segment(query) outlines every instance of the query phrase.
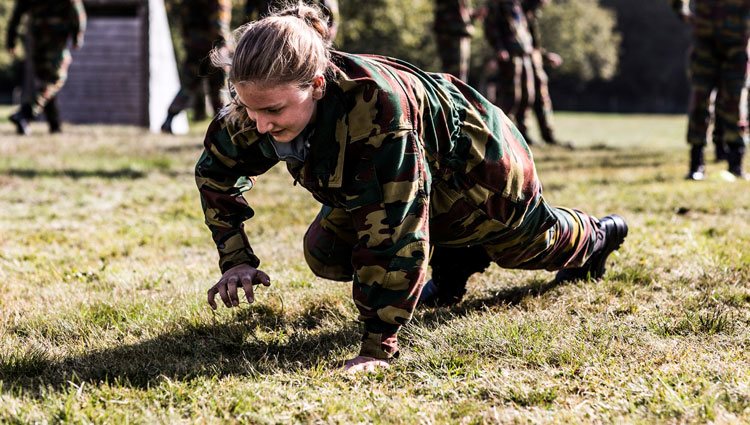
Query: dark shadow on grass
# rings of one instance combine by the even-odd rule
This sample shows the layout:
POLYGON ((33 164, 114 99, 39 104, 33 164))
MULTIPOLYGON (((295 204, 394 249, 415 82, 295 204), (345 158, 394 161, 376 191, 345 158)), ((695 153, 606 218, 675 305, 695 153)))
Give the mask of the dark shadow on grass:
POLYGON ((227 322, 205 323, 174 323, 175 330, 136 344, 126 344, 59 359, 51 359, 45 351, 27 352, 22 356, 0 356, 0 380, 8 387, 23 389, 31 394, 39 395, 39 387, 50 387, 60 390, 71 387, 69 382, 95 384, 106 382, 141 388, 157 385, 166 377, 173 380, 187 380, 197 377, 219 377, 231 375, 273 374, 282 371, 312 368, 325 361, 336 362, 329 355, 337 349, 357 346, 360 334, 357 324, 353 321, 331 330, 321 328, 313 332, 295 332, 290 330, 304 327, 309 315, 301 317, 292 323, 284 323, 284 315, 273 309, 256 305, 237 314, 227 322), (284 337, 268 337, 268 332, 275 331, 290 334, 284 337), (258 337, 258 328, 266 330, 267 342, 258 337))
POLYGON ((532 281, 528 285, 509 288, 495 291, 490 295, 485 297, 466 300, 454 306, 437 308, 419 308, 414 317, 414 322, 430 326, 443 322, 448 318, 459 316, 464 316, 471 312, 481 310, 489 307, 506 306, 514 306, 519 304, 527 298, 538 297, 563 284, 554 279, 550 281, 532 281))
POLYGON ((1 173, 9 176, 29 179, 42 178, 54 178, 63 177, 75 179, 90 178, 117 179, 140 179, 146 177, 147 173, 129 168, 123 168, 116 170, 92 170, 62 169, 58 170, 52 169, 47 170, 31 169, 24 169, 12 168, 1 173))
MULTIPOLYGON (((45 349, 30 349, 18 356, 0 355, 0 379, 7 388, 19 388, 33 395, 41 396, 40 388, 69 389, 71 382, 97 385, 102 382, 142 388, 158 385, 165 377, 174 380, 188 380, 198 377, 220 377, 234 375, 269 375, 282 371, 314 368, 325 362, 332 368, 340 366, 330 353, 358 345, 360 335, 359 324, 341 318, 341 313, 317 305, 290 320, 283 312, 266 305, 256 305, 242 310, 231 318, 224 318, 214 323, 177 322, 172 325, 174 330, 135 344, 126 344, 58 359, 51 358, 45 349), (319 327, 325 318, 338 318, 339 327, 319 327), (282 337, 268 337, 271 332, 287 333, 282 337)), ((413 320, 417 323, 434 326, 456 317, 489 307, 517 305, 527 298, 541 296, 559 285, 554 281, 546 282, 536 280, 524 286, 502 289, 483 298, 471 299, 450 308, 418 308, 413 320)))

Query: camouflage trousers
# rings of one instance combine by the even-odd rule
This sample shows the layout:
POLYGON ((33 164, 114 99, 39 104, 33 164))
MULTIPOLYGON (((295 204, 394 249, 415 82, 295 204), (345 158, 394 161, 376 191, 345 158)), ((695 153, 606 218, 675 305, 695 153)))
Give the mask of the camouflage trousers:
POLYGON ((450 74, 460 79, 465 82, 468 82, 469 65, 471 50, 471 37, 462 35, 443 33, 436 33, 436 40, 438 52, 442 65, 442 72, 450 74))
POLYGON ((185 50, 187 55, 181 70, 182 86, 170 105, 167 112, 172 115, 176 115, 194 104, 197 96, 205 96, 203 85, 205 80, 207 83, 207 92, 212 108, 216 114, 224 104, 224 100, 222 97, 222 90, 225 86, 225 72, 212 66, 207 56, 209 51, 204 48, 189 48, 185 50))
MULTIPOLYGON (((592 254, 596 241, 597 219, 577 210, 565 208, 556 208, 548 206, 540 195, 535 206, 528 212, 520 226, 514 229, 501 229, 498 224, 498 235, 490 241, 473 245, 482 247, 492 261, 504 268, 523 269, 544 269, 552 271, 570 267, 578 267, 584 264, 592 254), (546 212, 550 210, 555 218, 551 223, 546 212)), ((345 210, 324 205, 317 217, 310 226, 304 237, 304 255, 309 266, 316 275, 326 279, 338 281, 351 281, 354 272, 351 260, 353 249, 358 240, 350 217, 345 210)))
POLYGON ((67 41, 57 40, 41 40, 32 46, 31 58, 34 70, 34 84, 30 99, 28 101, 31 107, 31 111, 34 117, 40 115, 45 109, 49 103, 53 101, 65 83, 72 60, 71 54, 66 45, 67 41))
POLYGON ((689 109, 689 119, 687 140, 690 145, 706 146, 707 142, 707 134, 711 118, 711 100, 713 91, 718 90, 721 95, 716 97, 714 108, 716 126, 722 130, 723 142, 729 145, 746 145, 748 140, 748 57, 747 46, 742 44, 732 45, 723 45, 713 38, 696 37, 690 56, 689 73, 692 87, 689 109))
MULTIPOLYGON (((548 78, 547 74, 544 68, 544 61, 542 52, 536 49, 531 57, 534 91, 535 97, 531 100, 533 103, 533 111, 539 126, 541 135, 543 140, 548 143, 555 143, 555 138, 552 124, 553 116, 553 110, 552 101, 549 93, 548 78)), ((518 113, 516 117, 516 123, 519 130, 525 137, 527 133, 527 127, 526 122, 527 116, 526 111, 529 105, 524 105, 523 110, 518 113)))
POLYGON ((509 61, 498 61, 498 67, 496 97, 498 106, 515 122, 521 133, 525 136, 525 117, 528 110, 535 98, 535 90, 533 65, 531 55, 525 55, 521 56, 512 56, 509 61))

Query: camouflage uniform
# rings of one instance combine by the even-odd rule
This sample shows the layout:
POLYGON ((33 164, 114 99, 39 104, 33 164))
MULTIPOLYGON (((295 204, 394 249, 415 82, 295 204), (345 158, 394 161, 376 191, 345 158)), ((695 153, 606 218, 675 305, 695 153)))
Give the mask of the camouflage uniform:
POLYGON ((68 69, 71 63, 71 55, 68 45, 71 41, 76 48, 82 46, 86 23, 86 14, 81 0, 17 0, 14 7, 8 27, 7 42, 8 49, 15 49, 18 33, 18 28, 21 18, 25 14, 29 15, 28 33, 30 37, 30 53, 34 71, 35 81, 30 101, 22 105, 20 110, 11 117, 21 133, 27 132, 22 122, 26 122, 44 112, 50 124, 50 130, 55 132, 60 130, 59 114, 56 103, 56 96, 66 81, 68 69))
MULTIPOLYGON (((717 90, 721 93, 716 102, 715 112, 717 125, 723 130, 723 139, 727 146, 730 171, 739 175, 743 174, 741 163, 748 137, 747 85, 748 75, 748 41, 750 37, 750 0, 694 0, 692 16, 694 41, 690 59, 689 71, 692 87, 687 140, 691 147, 691 169, 688 177, 692 179, 697 171, 702 179, 703 163, 703 149, 707 143, 707 133, 710 115, 709 110, 712 91, 717 90)), ((689 13, 689 0, 673 0, 673 7, 684 16, 689 13)))
POLYGON ((442 71, 451 74, 464 81, 468 82, 471 37, 473 32, 473 27, 471 15, 471 10, 468 0, 436 0, 434 7, 434 29, 438 51, 442 64, 442 71))
MULTIPOLYGON (((549 93, 548 78, 544 68, 545 53, 541 46, 540 38, 541 38, 538 20, 538 16, 543 2, 539 0, 524 0, 523 4, 523 8, 525 12, 530 34, 532 38, 533 51, 531 56, 535 97, 533 103, 533 110, 538 122, 542 138, 546 143, 553 144, 557 144, 554 134, 552 123, 553 115, 553 108, 551 98, 549 93)), ((525 114, 520 114, 517 118, 517 124, 522 133, 526 134, 525 114)))
MULTIPOLYGON (((598 242, 598 220, 576 210, 550 207, 544 200, 530 150, 507 116, 465 83, 447 74, 426 73, 402 61, 383 57, 333 52, 325 95, 318 103, 316 120, 299 136, 308 150, 303 160, 286 160, 290 175, 324 205, 304 237, 305 258, 316 275, 336 281, 353 281, 353 297, 365 329, 360 354, 378 358, 394 358, 398 352, 396 331, 410 320, 423 286, 431 247, 478 248, 499 265, 510 268, 556 270, 584 265, 598 242)), ((196 166, 196 177, 207 224, 218 247, 221 272, 243 263, 256 267, 260 264, 243 230, 243 222, 255 214, 242 194, 249 187, 238 184, 238 178, 263 174, 280 160, 274 143, 267 135, 259 134, 238 105, 235 114, 218 116, 210 125, 204 143, 205 149, 196 166)))
POLYGON ((168 116, 162 128, 166 133, 171 133, 171 120, 183 110, 191 106, 197 94, 203 93, 202 86, 205 78, 207 82, 209 99, 214 112, 218 112, 224 104, 220 91, 225 87, 225 72, 212 66, 208 57, 211 49, 224 45, 231 35, 229 30, 232 5, 231 0, 183 0, 177 6, 186 56, 181 69, 182 86, 168 109, 168 116))
MULTIPOLYGON (((337 31, 339 19, 340 19, 338 1, 336 0, 305 0, 310 4, 314 4, 321 8, 326 17, 329 19, 329 25, 331 33, 331 38, 335 39, 337 31)), ((280 0, 247 0, 245 8, 245 14, 247 19, 258 18, 268 15, 273 7, 283 6, 284 2, 280 0)))
MULTIPOLYGON (((532 63, 533 43, 524 11, 519 0, 489 0, 488 5, 488 14, 484 22, 485 35, 489 43, 495 52, 508 52, 510 57, 508 61, 498 59, 498 74, 496 83, 498 88, 497 105, 510 116, 518 124, 524 124, 527 111, 535 96, 532 63)), ((523 127, 518 127, 522 134, 530 142, 523 127)))

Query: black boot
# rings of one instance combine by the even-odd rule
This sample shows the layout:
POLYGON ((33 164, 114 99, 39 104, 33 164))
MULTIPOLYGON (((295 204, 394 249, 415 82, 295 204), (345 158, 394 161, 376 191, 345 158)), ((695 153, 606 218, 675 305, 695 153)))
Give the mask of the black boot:
POLYGON ((420 304, 431 306, 448 306, 456 304, 461 301, 466 292, 466 285, 469 278, 475 273, 484 271, 490 265, 491 260, 484 249, 480 246, 462 248, 453 248, 435 247, 430 262, 432 269, 432 279, 426 283, 420 296, 420 304))
POLYGON ((599 222, 597 233, 597 239, 594 250, 591 256, 583 266, 576 268, 561 269, 556 276, 556 281, 561 283, 565 282, 590 279, 593 280, 598 280, 602 278, 606 270, 606 263, 607 257, 621 246, 628 233, 628 227, 624 219, 617 215, 610 215, 602 218, 599 222))
POLYGON ((747 178, 747 175, 744 173, 742 164, 744 155, 746 149, 744 145, 728 145, 727 153, 728 171, 736 177, 741 178, 747 178))
POLYGON ((23 104, 18 111, 10 116, 9 120, 15 124, 17 134, 22 135, 30 135, 30 130, 29 123, 33 118, 33 114, 31 106, 28 104, 23 104))
POLYGON ((690 153, 690 168, 688 173, 685 178, 688 180, 700 181, 705 179, 705 167, 704 150, 704 146, 698 145, 692 145, 690 153))
POLYGON ((44 112, 46 118, 48 122, 49 127, 49 131, 51 134, 60 133, 62 132, 59 110, 57 104, 56 97, 54 97, 45 105, 44 112))
POLYGON ((172 122, 176 114, 170 113, 168 112, 167 116, 164 122, 161 127, 161 129, 162 133, 169 134, 173 134, 172 126, 172 122))

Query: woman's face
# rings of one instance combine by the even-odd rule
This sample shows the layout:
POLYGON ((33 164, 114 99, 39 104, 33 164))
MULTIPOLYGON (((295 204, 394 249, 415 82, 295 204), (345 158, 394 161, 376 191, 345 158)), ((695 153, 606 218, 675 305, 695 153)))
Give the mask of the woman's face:
POLYGON ((311 86, 301 87, 291 83, 275 85, 249 83, 240 83, 235 86, 237 96, 240 103, 246 110, 249 118, 254 121, 259 133, 267 133, 278 142, 290 142, 304 130, 314 117, 317 101, 323 96, 325 81, 321 75, 320 77, 315 77, 311 86))

